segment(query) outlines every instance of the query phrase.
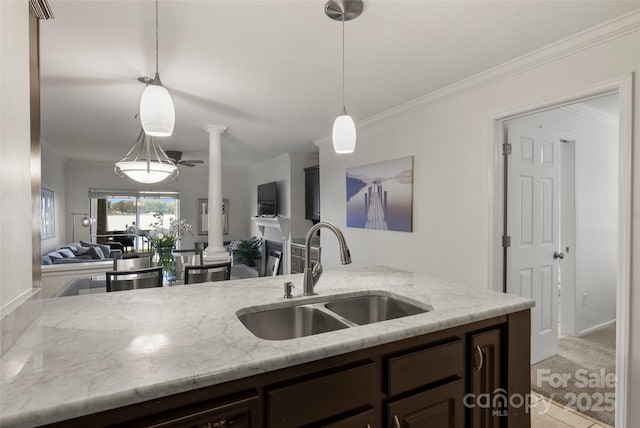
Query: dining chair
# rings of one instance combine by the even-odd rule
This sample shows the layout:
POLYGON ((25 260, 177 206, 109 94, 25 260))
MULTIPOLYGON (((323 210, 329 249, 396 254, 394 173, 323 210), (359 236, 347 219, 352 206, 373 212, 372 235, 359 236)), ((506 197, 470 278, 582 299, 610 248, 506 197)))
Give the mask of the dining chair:
POLYGON ((193 248, 195 249, 189 249, 173 250, 176 262, 176 280, 184 280, 184 270, 186 266, 195 265, 203 265, 203 253, 202 249, 193 248))
POLYGON ((146 288, 162 287, 163 285, 162 267, 154 267, 150 268, 124 271, 110 271, 106 272, 106 290, 107 292, 128 290, 146 288))
POLYGON ((134 269, 139 269, 148 268, 152 267, 151 261, 153 256, 152 253, 145 252, 143 253, 131 253, 115 254, 113 260, 113 271, 128 271, 134 269))
POLYGON ((200 265, 185 266, 184 274, 185 284, 202 283, 202 282, 219 281, 229 280, 231 273, 231 262, 223 263, 200 265))

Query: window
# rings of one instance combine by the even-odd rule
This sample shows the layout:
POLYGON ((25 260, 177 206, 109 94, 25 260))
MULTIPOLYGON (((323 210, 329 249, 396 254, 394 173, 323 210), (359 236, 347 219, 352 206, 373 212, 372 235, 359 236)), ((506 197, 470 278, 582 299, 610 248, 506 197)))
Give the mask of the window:
POLYGON ((95 242, 117 242, 122 245, 124 251, 147 251, 151 249, 148 241, 139 233, 151 230, 151 225, 157 221, 153 214, 162 213, 164 225, 168 226, 171 219, 179 218, 179 192, 151 192, 124 190, 112 190, 90 189, 89 195, 91 210, 91 216, 97 220, 91 231, 92 237, 95 242))

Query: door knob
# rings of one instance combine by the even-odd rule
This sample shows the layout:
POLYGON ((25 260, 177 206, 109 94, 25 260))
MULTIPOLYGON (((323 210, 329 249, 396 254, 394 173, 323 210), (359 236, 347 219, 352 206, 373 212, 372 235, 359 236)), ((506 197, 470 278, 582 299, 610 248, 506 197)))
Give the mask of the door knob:
POLYGON ((555 259, 560 259, 560 260, 564 259, 565 256, 564 253, 555 251, 557 252, 554 252, 553 257, 555 259))

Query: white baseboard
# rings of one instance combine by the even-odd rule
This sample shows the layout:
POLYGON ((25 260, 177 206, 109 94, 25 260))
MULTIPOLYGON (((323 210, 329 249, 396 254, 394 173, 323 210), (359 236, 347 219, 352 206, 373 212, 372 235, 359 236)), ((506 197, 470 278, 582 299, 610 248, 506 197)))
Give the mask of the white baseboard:
POLYGON ((586 329, 582 330, 578 333, 578 337, 582 336, 586 334, 590 333, 603 328, 608 327, 616 323, 616 319, 611 320, 586 329))

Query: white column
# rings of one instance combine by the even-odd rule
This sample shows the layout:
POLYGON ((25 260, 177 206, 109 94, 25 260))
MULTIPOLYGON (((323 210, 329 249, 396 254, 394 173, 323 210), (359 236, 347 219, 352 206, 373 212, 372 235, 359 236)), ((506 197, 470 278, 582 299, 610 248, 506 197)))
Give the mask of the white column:
POLYGON ((209 172, 208 195, 208 246, 204 254, 204 259, 206 263, 219 262, 225 262, 229 260, 229 255, 227 251, 223 246, 222 205, 222 198, 221 181, 222 177, 221 168, 221 137, 223 133, 227 131, 228 127, 217 125, 205 125, 204 130, 209 133, 209 172))

